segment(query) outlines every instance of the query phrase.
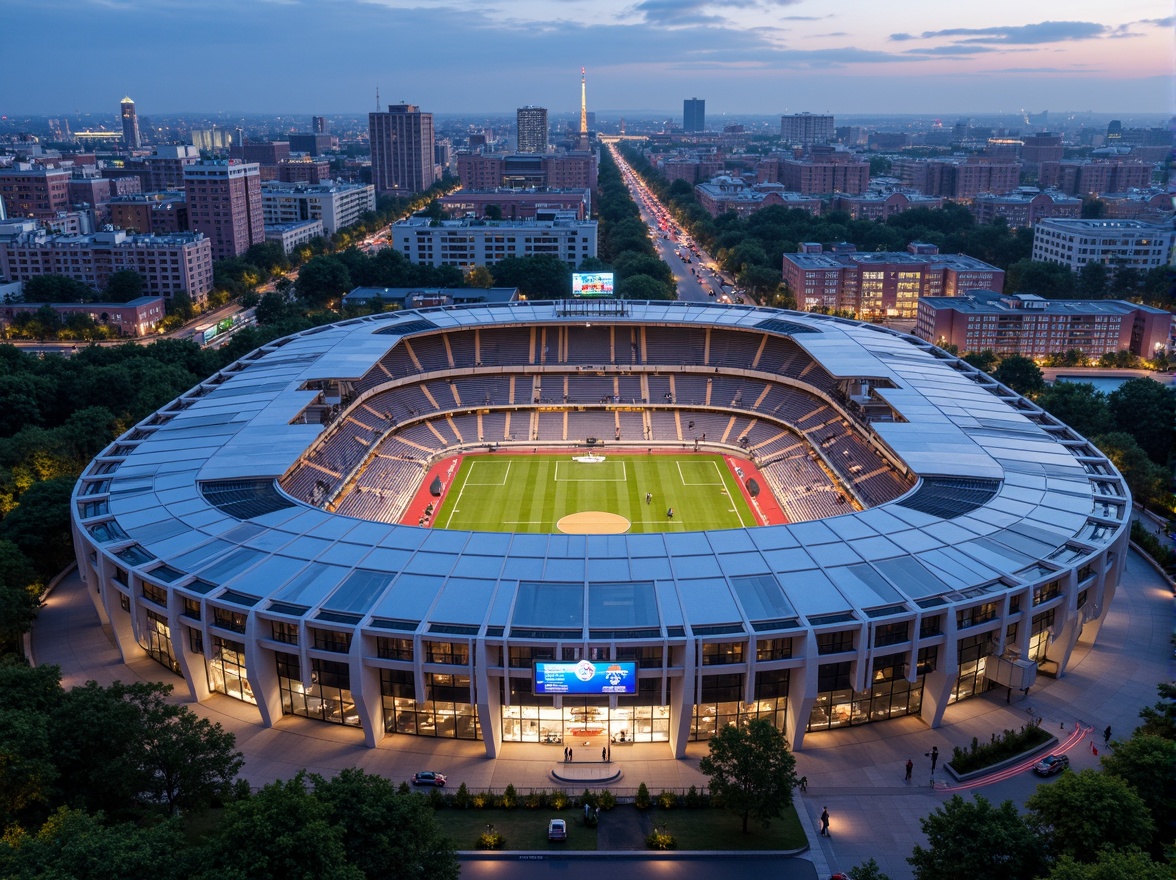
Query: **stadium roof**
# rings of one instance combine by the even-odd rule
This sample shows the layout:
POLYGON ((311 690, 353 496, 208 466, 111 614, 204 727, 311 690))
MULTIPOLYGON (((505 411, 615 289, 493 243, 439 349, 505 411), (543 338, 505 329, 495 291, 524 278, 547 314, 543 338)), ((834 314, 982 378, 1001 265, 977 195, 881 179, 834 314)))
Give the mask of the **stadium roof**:
POLYGON ((921 341, 870 325, 765 309, 676 302, 628 303, 626 316, 603 318, 603 322, 743 328, 754 333, 765 320, 788 319, 794 341, 837 377, 878 377, 894 387, 875 389, 906 421, 873 423, 870 428, 924 480, 895 502, 825 520, 713 532, 593 536, 464 532, 393 525, 341 516, 289 499, 273 486, 324 429, 321 425, 290 424, 318 393, 299 389, 312 380, 359 378, 408 333, 493 325, 582 323, 584 318, 561 317, 558 303, 522 302, 402 311, 347 321, 274 342, 218 374, 124 436, 87 471, 76 491, 81 527, 130 566, 177 589, 279 614, 410 631, 443 625, 534 630, 538 627, 729 627, 732 632, 770 631, 891 606, 917 610, 1032 581, 1109 545, 1124 525, 1094 515, 1096 493, 1114 495, 1121 512, 1127 491, 1097 451, 1012 392, 921 341), (636 596, 620 619, 605 592, 622 583, 636 596), (560 613, 545 623, 528 615, 537 595, 560 613), (108 512, 86 517, 86 497, 109 492, 108 512), (120 459, 116 469, 104 469, 102 461, 120 459))

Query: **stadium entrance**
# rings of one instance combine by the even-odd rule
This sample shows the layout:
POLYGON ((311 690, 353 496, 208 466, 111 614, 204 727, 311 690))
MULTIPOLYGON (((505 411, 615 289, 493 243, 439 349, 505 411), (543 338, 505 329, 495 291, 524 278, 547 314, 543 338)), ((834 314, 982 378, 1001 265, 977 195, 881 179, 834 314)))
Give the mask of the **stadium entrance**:
POLYGON ((577 699, 574 706, 567 700, 562 708, 551 706, 503 706, 502 711, 503 742, 533 742, 564 745, 592 750, 637 742, 669 742, 670 712, 668 706, 622 706, 612 709, 607 705, 577 699))

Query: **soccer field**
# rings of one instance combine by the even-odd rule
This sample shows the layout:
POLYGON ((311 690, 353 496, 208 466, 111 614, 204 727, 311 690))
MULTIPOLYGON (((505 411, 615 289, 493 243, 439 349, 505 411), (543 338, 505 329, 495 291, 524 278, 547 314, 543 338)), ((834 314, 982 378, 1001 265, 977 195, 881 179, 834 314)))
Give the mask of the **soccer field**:
POLYGON ((543 533, 594 531, 565 522, 563 530, 556 525, 565 517, 579 514, 590 520, 595 512, 625 518, 609 531, 639 533, 735 528, 757 524, 739 486, 720 455, 605 455, 603 462, 576 461, 577 452, 559 455, 489 455, 465 457, 433 520, 433 527, 468 530, 543 533))

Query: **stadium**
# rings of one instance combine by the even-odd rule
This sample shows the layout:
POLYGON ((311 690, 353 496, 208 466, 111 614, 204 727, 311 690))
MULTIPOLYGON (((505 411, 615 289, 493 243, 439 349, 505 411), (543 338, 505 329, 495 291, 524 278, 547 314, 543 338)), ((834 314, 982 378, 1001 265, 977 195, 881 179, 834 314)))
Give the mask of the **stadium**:
POLYGON ((1076 644, 1095 640, 1126 562, 1130 500, 1124 481, 1096 447, 1025 399, 964 362, 914 337, 847 320, 754 307, 668 302, 562 301, 424 308, 349 320, 272 342, 232 364, 125 433, 89 465, 73 492, 72 517, 80 572, 125 661, 147 655, 183 678, 194 701, 221 693, 256 706, 259 726, 293 715, 361 728, 370 747, 392 734, 479 740, 492 758, 514 743, 664 743, 676 757, 726 724, 767 717, 799 748, 811 733, 909 716, 938 727, 961 699, 1031 688, 1037 675, 1062 676, 1076 644))

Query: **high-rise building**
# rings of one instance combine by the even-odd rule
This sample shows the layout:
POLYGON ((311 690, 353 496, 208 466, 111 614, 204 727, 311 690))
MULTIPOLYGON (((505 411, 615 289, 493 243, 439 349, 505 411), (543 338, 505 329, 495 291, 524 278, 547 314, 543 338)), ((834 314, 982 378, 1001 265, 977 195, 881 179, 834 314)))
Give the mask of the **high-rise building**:
POLYGON ((120 103, 121 117, 123 132, 123 139, 128 149, 137 149, 142 146, 142 142, 137 117, 134 101, 127 95, 120 103))
POLYGON ((10 168, 0 169, 0 196, 4 201, 8 215, 15 218, 28 217, 39 219, 53 219, 59 212, 68 210, 70 202, 69 196, 70 172, 66 170, 25 167, 21 168, 10 168))
POLYGON ((785 143, 805 146, 830 143, 835 137, 834 117, 830 115, 816 115, 807 112, 781 116, 781 138, 785 143))
POLYGON ((548 131, 547 108, 528 106, 517 109, 517 125, 518 153, 546 153, 548 146, 548 131))
POLYGON ((378 193, 387 192, 405 194, 421 192, 433 185, 437 179, 434 157, 434 122, 432 113, 422 112, 415 104, 388 105, 388 111, 369 113, 369 130, 372 160, 372 181, 378 193))
POLYGON ((329 125, 325 116, 312 116, 312 132, 315 134, 329 134, 329 125))
POLYGON ((187 166, 183 171, 191 230, 204 233, 212 242, 213 258, 219 260, 241 255, 251 246, 265 241, 259 164, 213 160, 187 166))
POLYGON ((683 131, 688 133, 705 131, 705 99, 691 98, 683 101, 683 131))

